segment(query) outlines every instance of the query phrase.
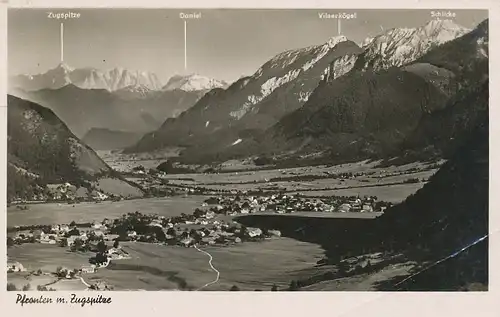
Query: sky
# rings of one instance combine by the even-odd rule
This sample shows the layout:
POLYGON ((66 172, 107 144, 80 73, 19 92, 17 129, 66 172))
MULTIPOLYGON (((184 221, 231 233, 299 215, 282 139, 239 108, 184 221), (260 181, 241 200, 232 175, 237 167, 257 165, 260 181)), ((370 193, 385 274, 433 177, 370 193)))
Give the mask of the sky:
MULTIPOLYGON (((51 9, 8 9, 8 66, 10 75, 42 73, 57 66, 60 61, 60 23, 64 22, 64 62, 74 68, 91 67, 102 69, 122 67, 132 70, 155 72, 164 84, 174 74, 195 73, 231 82, 243 76, 251 75, 264 63, 275 55, 286 50, 321 44, 339 33, 337 19, 320 19, 317 13, 356 13, 356 18, 341 21, 341 34, 358 43, 394 27, 419 27, 431 20, 430 10, 367 10, 329 9, 325 10, 309 9, 274 10, 266 9, 185 9, 51 9), (184 22, 179 16, 181 12, 188 13, 201 12, 201 18, 187 20, 187 69, 184 69, 184 22), (80 18, 63 20, 48 19, 48 12, 63 13, 71 11, 81 13, 80 18)), ((455 22, 471 29, 489 16, 486 10, 453 10, 456 14, 455 22)))

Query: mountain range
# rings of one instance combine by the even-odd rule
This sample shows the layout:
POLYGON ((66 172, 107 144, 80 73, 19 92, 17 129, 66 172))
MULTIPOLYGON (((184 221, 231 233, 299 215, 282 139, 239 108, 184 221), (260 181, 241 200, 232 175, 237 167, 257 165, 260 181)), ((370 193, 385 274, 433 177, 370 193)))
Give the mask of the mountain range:
MULTIPOLYGON (((324 71, 330 63, 346 55, 359 53, 361 49, 353 42, 348 40, 345 36, 337 36, 322 44, 301 49, 287 51, 277 55, 263 65, 251 76, 241 78, 226 89, 213 89, 202 98, 191 108, 175 119, 167 119, 160 129, 144 137, 131 151, 143 151, 152 150, 159 147, 182 143, 191 146, 198 143, 202 143, 208 146, 215 140, 226 142, 230 144, 236 141, 240 133, 244 135, 256 130, 266 129, 276 123, 282 116, 299 108, 305 103, 324 75, 324 71)), ((338 76, 348 71, 352 66, 347 59, 337 71, 338 76)))
MULTIPOLYGON (((104 133, 98 147, 113 147, 117 145, 111 142, 108 146, 102 140, 110 140, 108 131, 116 137, 122 132, 129 134, 143 134, 157 129, 166 118, 177 116, 193 105, 208 91, 213 88, 227 87, 227 83, 196 74, 176 75, 171 78, 165 86, 161 84, 156 75, 147 72, 131 71, 121 68, 103 71, 92 68, 75 69, 63 63, 43 74, 33 75, 22 75, 11 77, 9 81, 9 94, 35 102, 53 110, 68 126, 78 137, 82 137, 92 129, 92 139, 95 140, 99 133, 104 133)), ((130 146, 136 142, 137 138, 124 139, 125 143, 121 142, 121 146, 130 146)))
MULTIPOLYGON (((262 149, 262 142, 266 142, 271 153, 276 154, 286 151, 305 153, 315 153, 329 148, 325 154, 330 158, 349 159, 374 158, 391 154, 397 155, 403 143, 432 120, 437 127, 443 124, 443 119, 428 119, 446 114, 451 116, 451 112, 458 111, 454 104, 466 87, 481 85, 488 77, 488 60, 486 56, 478 53, 477 42, 483 38, 487 38, 487 22, 481 24, 474 30, 442 45, 438 45, 422 54, 417 54, 418 58, 407 64, 402 64, 399 60, 392 66, 385 69, 359 70, 355 68, 348 74, 340 78, 327 78, 320 84, 304 107, 286 116, 276 125, 267 131, 259 141, 262 149), (453 52, 452 62, 459 65, 443 63, 443 57, 449 52, 453 52)), ((358 60, 371 51, 369 45, 367 51, 358 56, 358 60)), ((386 57, 385 61, 392 61, 393 57, 386 57)), ((463 126, 457 126, 456 130, 462 130, 463 126)), ((426 146, 420 143, 419 149, 426 146)), ((392 29, 388 34, 394 34, 392 29)), ((377 43, 377 37, 372 44, 377 43)))
POLYGON ((192 163, 220 162, 228 159, 267 155, 283 161, 289 158, 319 157, 330 162, 397 155, 430 116, 446 108, 452 108, 459 91, 474 84, 481 85, 488 77, 488 20, 470 30, 448 21, 433 21, 419 28, 394 28, 366 41, 362 48, 344 36, 334 37, 324 44, 280 53, 266 63, 251 76, 240 79, 227 89, 215 89, 209 92, 192 107, 176 118, 168 118, 158 130, 147 134, 134 146, 127 148, 127 152, 149 151, 168 146, 184 146, 180 160, 192 163))
POLYGON ((32 75, 18 75, 9 77, 9 88, 14 89, 18 88, 24 91, 33 91, 45 89, 58 89, 70 84, 83 89, 103 89, 111 92, 120 91, 134 91, 143 94, 152 91, 168 90, 205 91, 215 88, 219 88, 227 86, 226 82, 210 78, 197 74, 175 75, 170 78, 166 85, 163 85, 155 73, 144 71, 134 71, 123 68, 117 68, 106 70, 102 70, 90 67, 80 68, 73 68, 65 63, 60 63, 54 68, 49 70, 44 73, 32 75))
POLYGON ((113 91, 125 88, 125 87, 141 85, 153 90, 159 90, 162 86, 156 75, 148 72, 134 71, 130 71, 123 68, 116 68, 104 71, 93 68, 83 68, 75 69, 64 63, 60 63, 57 67, 53 68, 42 74, 30 75, 21 75, 13 76, 10 80, 10 86, 22 88, 23 90, 30 91, 44 89, 58 89, 67 85, 72 84, 80 88, 87 89, 104 89, 109 91, 113 91))

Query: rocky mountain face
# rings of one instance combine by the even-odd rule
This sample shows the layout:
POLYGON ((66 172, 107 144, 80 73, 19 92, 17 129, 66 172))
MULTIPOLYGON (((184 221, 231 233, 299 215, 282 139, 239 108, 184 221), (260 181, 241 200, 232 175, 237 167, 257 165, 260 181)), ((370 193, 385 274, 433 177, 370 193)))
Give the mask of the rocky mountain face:
POLYGON ((349 71, 354 66, 350 59, 338 60, 347 55, 357 55, 361 50, 357 45, 342 35, 331 39, 324 44, 305 48, 287 51, 277 55, 267 62, 251 76, 242 78, 226 89, 213 89, 197 102, 197 104, 176 119, 169 119, 155 132, 147 135, 134 147, 129 151, 147 151, 170 145, 188 145, 192 147, 197 147, 201 146, 200 151, 205 147, 210 147, 214 150, 226 147, 237 141, 240 135, 252 134, 270 127, 285 115, 299 108, 305 103, 324 75, 325 70, 329 64, 337 60, 337 67, 334 72, 338 76, 349 71), (219 140, 216 143, 209 140, 219 140))
POLYGON ((156 75, 150 72, 132 71, 122 68, 116 68, 108 70, 100 70, 93 68, 84 68, 76 69, 71 67, 63 62, 53 69, 49 70, 45 73, 34 75, 21 75, 15 76, 10 79, 10 86, 13 88, 18 87, 24 90, 29 91, 44 89, 58 89, 67 85, 71 84, 83 89, 104 89, 110 91, 114 91, 131 86, 143 86, 153 90, 160 90, 162 85, 156 75))
POLYGON ((100 128, 137 133, 146 133, 154 130, 160 126, 165 118, 176 116, 196 103, 204 92, 198 91, 187 92, 182 90, 164 91, 150 91, 142 86, 126 88, 112 92, 102 89, 83 89, 70 84, 58 89, 46 89, 35 91, 18 93, 19 96, 37 103, 54 111, 78 137, 83 137, 91 128, 100 128))

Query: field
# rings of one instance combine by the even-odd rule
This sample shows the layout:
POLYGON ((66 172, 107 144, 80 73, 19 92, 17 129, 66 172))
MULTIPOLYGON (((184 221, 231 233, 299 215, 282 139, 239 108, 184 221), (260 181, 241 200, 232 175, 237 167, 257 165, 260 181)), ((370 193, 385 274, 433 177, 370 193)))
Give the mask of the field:
POLYGON ((120 152, 114 151, 104 150, 96 151, 99 156, 111 167, 115 170, 120 171, 128 171, 137 166, 141 165, 147 168, 155 168, 161 163, 165 161, 170 157, 174 157, 178 156, 180 149, 174 148, 169 149, 150 153, 140 154, 121 154, 120 152))
MULTIPOLYGON (((217 275, 208 265, 209 256, 192 248, 174 247, 143 243, 123 243, 122 248, 131 254, 132 259, 114 261, 109 267, 100 269, 95 273, 86 275, 85 280, 90 283, 94 280, 104 280, 116 290, 195 290, 214 280, 217 275)), ((319 246, 286 238, 282 238, 225 247, 213 247, 202 249, 213 255, 213 266, 220 271, 220 280, 203 290, 229 290, 234 284, 242 290, 252 290, 257 289, 268 290, 275 284, 281 287, 288 286, 292 273, 312 267, 322 256, 324 252, 319 246)), ((57 266, 77 268, 88 264, 88 255, 69 252, 58 246, 28 244, 8 249, 9 260, 21 262, 29 270, 55 271, 57 266)), ((8 273, 8 281, 20 287, 26 284, 25 273, 8 273)), ((49 277, 42 280, 31 280, 30 284, 34 287, 51 282, 49 277)), ((58 283, 50 286, 58 289, 58 283)))
POLYGON ((359 162, 334 166, 323 166, 251 171, 244 171, 210 174, 199 173, 195 174, 175 174, 164 177, 169 183, 177 186, 198 187, 214 191, 283 191, 289 193, 299 193, 303 195, 316 197, 337 195, 338 196, 377 196, 379 200, 395 203, 400 202, 423 186, 428 179, 437 171, 437 166, 428 164, 418 163, 382 168, 377 166, 379 162, 359 162), (338 177, 343 173, 352 173, 352 176, 338 177))
POLYGON ((365 196, 377 196, 379 200, 384 201, 395 203, 398 203, 402 201, 411 194, 415 193, 419 189, 425 184, 423 183, 417 183, 413 184, 405 184, 382 186, 371 187, 355 188, 351 188, 332 190, 322 190, 318 191, 302 192, 301 194, 305 196, 330 196, 334 195, 339 196, 345 196, 358 195, 362 197, 365 196))
POLYGON ((159 214, 165 216, 174 216, 194 211, 195 208, 200 207, 203 201, 207 197, 199 196, 175 196, 177 197, 154 198, 130 200, 126 200, 115 202, 108 201, 96 203, 64 204, 51 203, 47 204, 31 204, 27 210, 21 210, 13 206, 7 208, 7 223, 9 228, 17 225, 52 224, 70 223, 72 221, 79 223, 97 221, 101 221, 105 218, 115 218, 127 213, 138 211, 145 213, 159 214))

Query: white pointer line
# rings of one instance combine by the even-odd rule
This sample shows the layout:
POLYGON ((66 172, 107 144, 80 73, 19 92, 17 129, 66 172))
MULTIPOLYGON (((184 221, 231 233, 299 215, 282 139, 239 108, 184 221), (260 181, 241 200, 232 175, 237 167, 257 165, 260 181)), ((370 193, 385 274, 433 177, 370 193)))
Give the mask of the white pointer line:
POLYGON ((64 29, 63 24, 61 21, 60 28, 60 35, 61 53, 61 64, 64 60, 64 29))
POLYGON ((341 19, 338 19, 338 35, 341 35, 341 19))
POLYGON ((447 260, 456 256, 462 252, 466 250, 480 242, 484 240, 488 237, 488 234, 485 235, 477 239, 473 242, 467 245, 459 250, 448 256, 435 262, 423 269, 413 274, 399 282, 393 286, 397 286, 401 284, 427 270, 447 260))
POLYGON ((187 22, 188 21, 184 20, 184 67, 186 71, 187 69, 187 22))

